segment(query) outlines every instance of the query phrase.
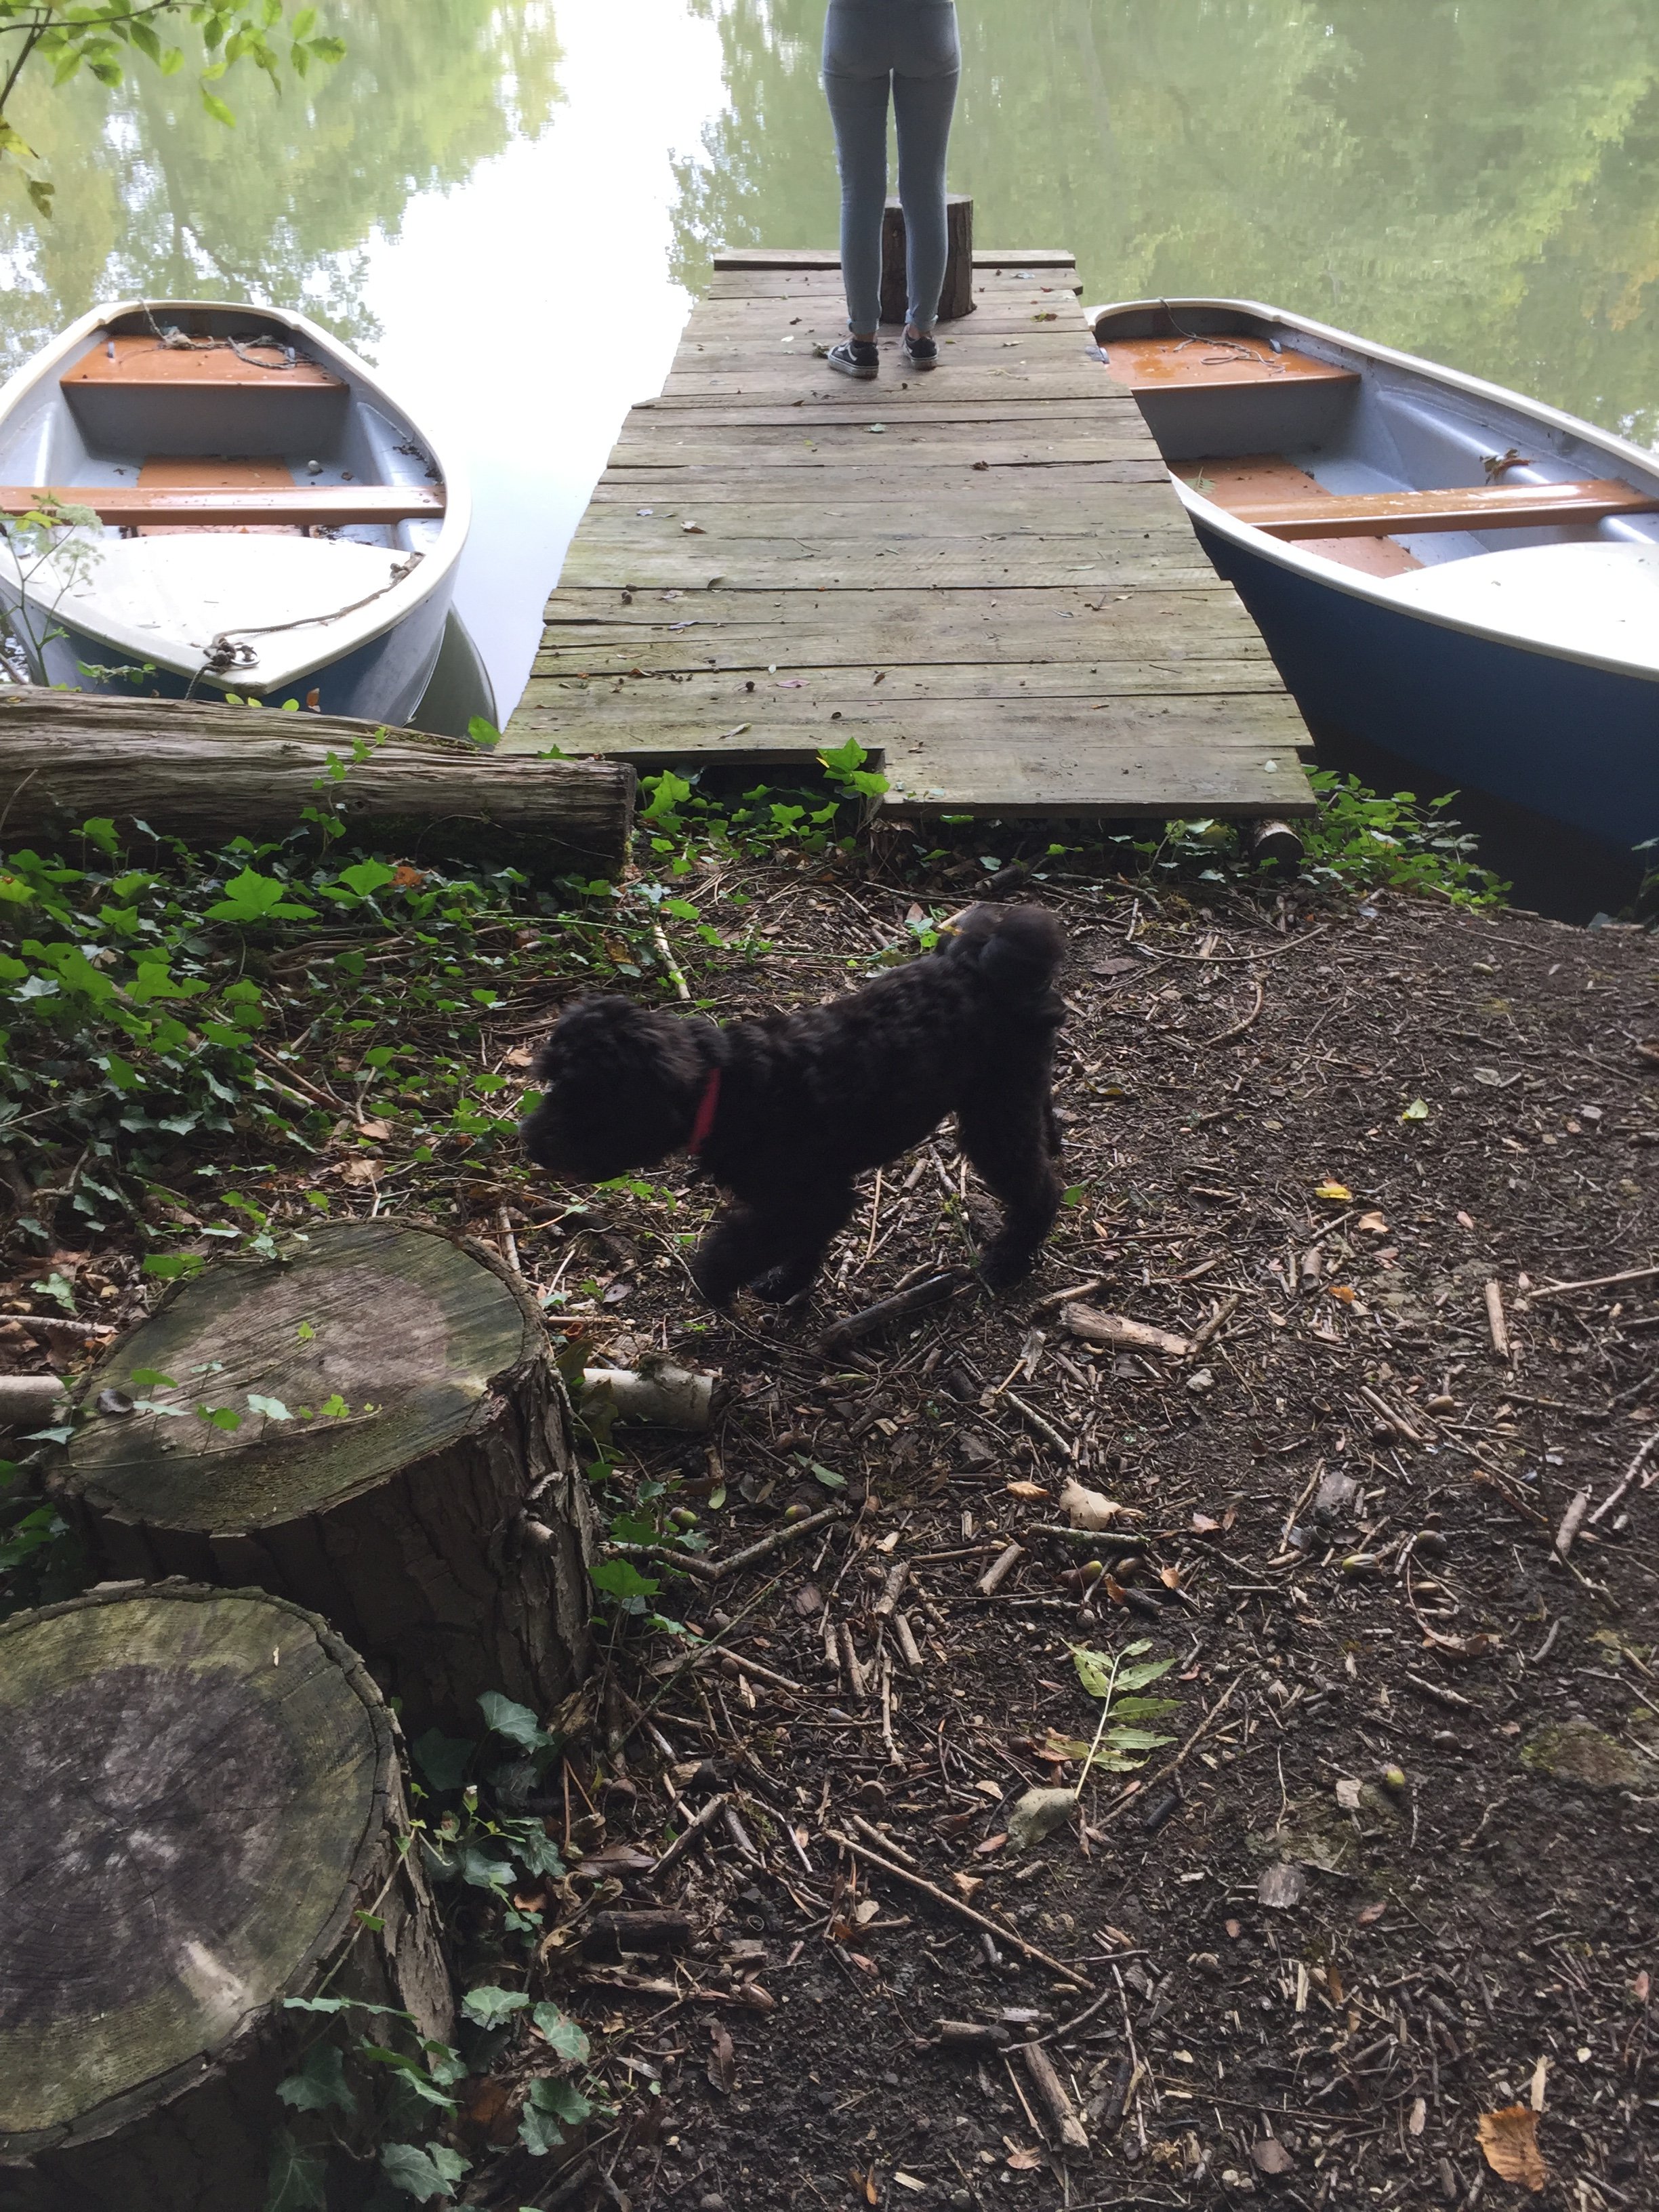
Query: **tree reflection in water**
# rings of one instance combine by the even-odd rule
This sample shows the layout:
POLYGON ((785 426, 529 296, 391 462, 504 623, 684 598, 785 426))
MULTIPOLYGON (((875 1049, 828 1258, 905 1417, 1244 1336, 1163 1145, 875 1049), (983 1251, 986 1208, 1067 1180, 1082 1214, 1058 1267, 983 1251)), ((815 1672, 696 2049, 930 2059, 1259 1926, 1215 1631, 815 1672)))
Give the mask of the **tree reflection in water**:
POLYGON ((344 61, 277 94, 261 80, 239 87, 234 129, 204 115, 187 78, 161 79, 140 67, 112 94, 84 77, 57 91, 27 87, 15 119, 58 185, 57 214, 38 222, 15 178, 0 179, 0 342, 9 369, 93 302, 126 295, 255 297, 304 310, 349 342, 371 350, 379 328, 365 289, 368 242, 378 233, 394 236, 416 195, 453 187, 516 139, 540 137, 559 101, 557 42, 550 0, 329 0, 323 16, 349 45, 344 61))
MULTIPOLYGON (((1659 335, 1659 9, 1639 0, 967 0, 960 10, 965 65, 950 180, 974 198, 982 243, 1073 246, 1090 299, 1210 291, 1263 298, 1510 385, 1647 441, 1659 436, 1653 367, 1659 335)), ((716 244, 827 245, 836 235, 836 189, 831 139, 816 75, 824 0, 687 0, 720 28, 730 107, 707 131, 702 157, 680 162, 675 270, 698 289, 716 244)))

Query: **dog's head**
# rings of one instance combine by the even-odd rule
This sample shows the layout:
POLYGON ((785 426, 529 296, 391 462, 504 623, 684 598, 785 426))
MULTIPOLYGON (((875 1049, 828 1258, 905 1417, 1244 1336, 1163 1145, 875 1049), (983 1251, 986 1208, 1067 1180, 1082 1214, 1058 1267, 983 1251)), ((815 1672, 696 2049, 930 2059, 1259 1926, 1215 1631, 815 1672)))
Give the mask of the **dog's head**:
POLYGON ((521 1139, 528 1156, 556 1176, 583 1182, 605 1182, 632 1168, 653 1165, 687 1140, 709 1064, 699 1048, 696 1030, 710 1026, 638 1008, 619 995, 580 1001, 562 1018, 536 1057, 532 1073, 545 1087, 542 1100, 521 1126, 521 1139))

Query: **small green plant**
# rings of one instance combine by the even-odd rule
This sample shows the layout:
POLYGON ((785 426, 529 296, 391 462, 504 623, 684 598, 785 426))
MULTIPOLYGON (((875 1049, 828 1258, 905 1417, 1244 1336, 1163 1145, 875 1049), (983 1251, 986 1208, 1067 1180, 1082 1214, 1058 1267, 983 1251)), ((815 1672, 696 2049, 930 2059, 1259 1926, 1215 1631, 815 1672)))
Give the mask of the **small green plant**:
POLYGON ((1358 890, 1390 886, 1444 896, 1454 905, 1479 908, 1501 905, 1509 887, 1477 861, 1478 842, 1445 811, 1455 803, 1455 793, 1422 803, 1409 791, 1385 797, 1368 790, 1357 779, 1314 769, 1308 777, 1320 801, 1320 812, 1307 827, 1303 873, 1358 890))
MULTIPOLYGON (((30 682, 46 684, 46 646, 65 633, 55 618, 64 594, 82 590, 91 579, 104 555, 103 529, 94 510, 64 501, 46 489, 31 509, 0 521, 5 549, 16 572, 17 602, 3 617, 9 650, 22 662, 30 682)), ((6 151, 6 125, 0 119, 0 156, 6 151)), ((6 0, 0 0, 0 30, 3 30, 6 0)))
POLYGON ((1141 1695, 1146 1687, 1169 1673, 1176 1663, 1173 1659, 1146 1660, 1140 1656, 1153 1647, 1143 1639, 1109 1654, 1081 1647, 1073 1648, 1073 1657, 1079 1680, 1087 1694, 1101 1700, 1101 1714, 1092 1742, 1053 1736, 1049 1747, 1066 1759, 1082 1761, 1084 1780, 1092 1770, 1116 1772, 1130 1771, 1144 1765, 1150 1752, 1174 1740, 1144 1725, 1178 1709, 1179 1700, 1141 1695))

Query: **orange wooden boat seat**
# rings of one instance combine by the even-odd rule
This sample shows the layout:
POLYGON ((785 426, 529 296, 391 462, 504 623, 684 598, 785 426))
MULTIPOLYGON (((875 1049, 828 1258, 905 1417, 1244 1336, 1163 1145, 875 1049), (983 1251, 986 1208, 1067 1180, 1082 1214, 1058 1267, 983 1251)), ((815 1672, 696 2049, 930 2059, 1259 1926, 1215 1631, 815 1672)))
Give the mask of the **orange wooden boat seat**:
POLYGON ((1157 393, 1267 385, 1359 384, 1360 374, 1286 347, 1276 351, 1264 340, 1229 335, 1212 337, 1166 337, 1108 339, 1102 344, 1109 374, 1133 392, 1157 393))
POLYGON ((300 388, 344 392, 343 380, 314 362, 296 356, 290 365, 286 345, 280 339, 241 341, 234 347, 222 340, 176 347, 167 345, 157 335, 108 337, 95 345, 61 374, 60 384, 70 395, 99 388, 164 386, 173 389, 247 387, 270 392, 300 388))
POLYGON ((1659 498, 1616 479, 1537 484, 1494 485, 1349 496, 1322 491, 1312 496, 1229 500, 1228 510, 1239 520, 1283 540, 1556 526, 1564 524, 1594 524, 1612 517, 1659 512, 1659 498))
POLYGON ((407 520, 441 520, 447 499, 442 488, 345 485, 243 488, 135 485, 52 487, 0 487, 0 514, 18 515, 32 511, 48 495, 61 505, 91 509, 105 525, 264 525, 343 527, 356 525, 384 525, 407 520))

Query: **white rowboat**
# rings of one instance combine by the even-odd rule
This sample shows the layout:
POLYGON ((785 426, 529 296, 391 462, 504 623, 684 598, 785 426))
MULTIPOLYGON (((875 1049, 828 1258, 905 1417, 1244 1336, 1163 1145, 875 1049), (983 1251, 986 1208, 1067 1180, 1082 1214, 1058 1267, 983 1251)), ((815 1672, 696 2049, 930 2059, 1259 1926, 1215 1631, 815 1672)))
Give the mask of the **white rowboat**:
POLYGON ((176 697, 220 693, 396 724, 410 720, 437 665, 471 513, 466 485, 365 364, 307 318, 287 310, 210 303, 136 301, 95 309, 58 336, 0 391, 0 604, 33 680, 77 688, 176 697), (66 509, 82 513, 76 525, 43 527, 66 509))

